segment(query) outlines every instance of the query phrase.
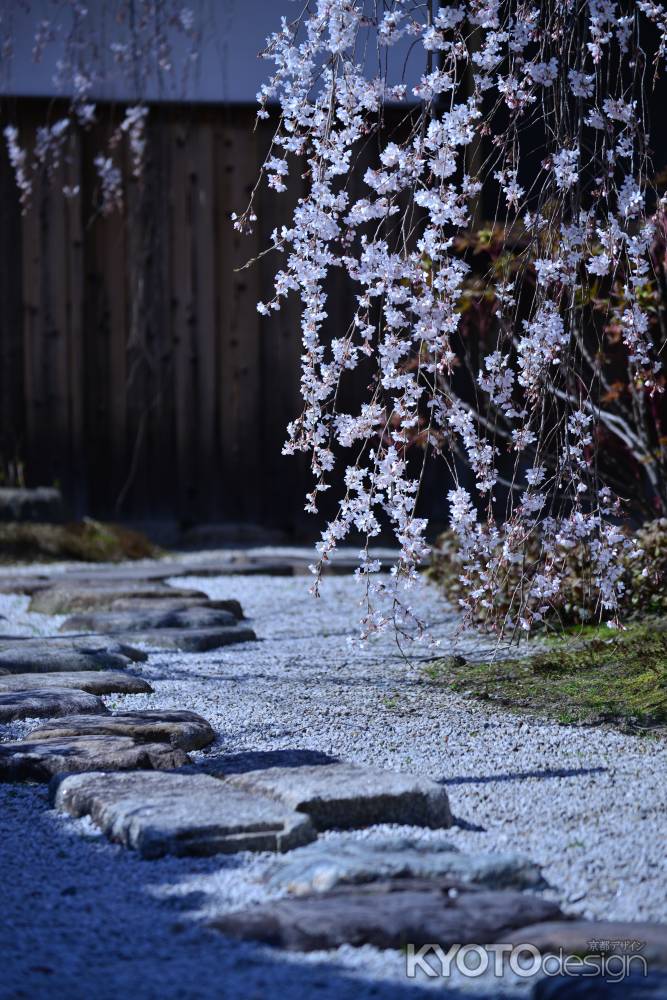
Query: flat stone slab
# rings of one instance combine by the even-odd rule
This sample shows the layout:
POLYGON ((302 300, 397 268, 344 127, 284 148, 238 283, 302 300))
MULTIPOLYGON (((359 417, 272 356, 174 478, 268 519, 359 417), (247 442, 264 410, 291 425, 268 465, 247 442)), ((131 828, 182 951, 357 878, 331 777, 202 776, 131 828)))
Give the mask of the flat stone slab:
POLYGON ((99 735, 128 736, 137 741, 150 742, 167 742, 186 751, 200 749, 215 740, 215 733, 206 719, 194 712, 188 711, 146 710, 133 712, 103 713, 99 715, 73 715, 40 726, 29 733, 27 739, 33 742, 65 737, 99 735))
MULTIPOLYGON (((76 713, 94 713, 103 716, 109 711, 97 695, 81 691, 49 688, 45 688, 26 691, 0 692, 0 723, 7 723, 22 719, 72 715, 76 713)), ((81 714, 81 718, 87 717, 81 714)))
POLYGON ((320 765, 341 762, 339 758, 332 756, 321 751, 299 748, 290 748, 281 750, 261 751, 244 751, 233 753, 226 753, 216 758, 200 760, 197 767, 206 769, 206 773, 217 777, 269 768, 295 768, 307 765, 320 765))
POLYGON ((130 663, 146 661, 147 654, 127 644, 103 637, 82 637, 66 638, 61 636, 56 638, 46 637, 38 639, 15 640, 11 643, 0 643, 0 669, 9 673, 50 673, 101 670, 118 670, 126 668, 130 663))
POLYGON ((235 626, 238 618, 228 610, 221 610, 198 606, 184 609, 163 611, 153 610, 114 612, 93 612, 77 614, 68 618, 60 627, 60 631, 91 631, 109 634, 115 632, 128 632, 168 628, 193 629, 235 626))
POLYGON ((228 611, 238 620, 244 618, 241 603, 235 599, 215 600, 204 600, 200 598, 182 598, 173 600, 166 597, 158 599, 137 597, 131 598, 118 598, 111 603, 109 612, 123 612, 156 611, 162 613, 181 611, 194 607, 228 611))
POLYGON ((237 643, 256 640, 256 635, 252 629, 244 626, 235 625, 226 627, 205 629, 168 628, 131 632, 119 634, 126 642, 139 643, 150 647, 188 652, 204 652, 237 643))
POLYGON ((57 773, 64 772, 146 770, 170 769, 190 763, 190 759, 185 752, 166 743, 137 743, 128 736, 100 736, 64 737, 40 742, 24 741, 0 743, 0 781, 18 781, 22 780, 47 781, 57 773))
POLYGON ((338 885, 367 883, 388 878, 409 877, 414 878, 449 877, 467 884, 476 884, 495 889, 514 889, 539 888, 545 885, 539 866, 514 854, 461 853, 454 845, 425 843, 405 838, 383 838, 375 840, 352 840, 333 843, 321 840, 295 851, 275 864, 264 876, 269 888, 285 890, 298 896, 333 890, 338 885))
POLYGON ((605 922, 578 920, 563 922, 553 921, 522 927, 513 933, 508 942, 530 942, 543 953, 582 955, 640 954, 645 958, 649 969, 667 969, 667 924, 624 921, 605 922), (630 942, 641 942, 641 950, 634 950, 628 946, 630 942))
POLYGON ((143 771, 131 774, 92 774, 67 776, 53 783, 52 800, 56 808, 77 817, 87 815, 112 840, 137 851, 145 858, 154 858, 166 855, 209 855, 242 851, 285 851, 311 841, 316 835, 308 817, 285 808, 271 799, 244 793, 206 775, 163 773, 143 771))
POLYGON ((396 879, 357 887, 342 887, 333 892, 294 899, 283 899, 217 917, 211 922, 214 927, 233 938, 254 940, 292 950, 307 951, 336 948, 344 944, 358 947, 368 944, 381 948, 401 948, 412 942, 416 947, 429 943, 438 943, 445 951, 453 944, 473 943, 482 945, 505 940, 505 935, 525 922, 525 913, 549 914, 549 918, 557 918, 562 915, 557 905, 534 895, 508 891, 493 891, 457 884, 451 880, 396 879))
POLYGON ((63 582, 46 589, 40 590, 33 594, 29 607, 29 611, 53 614, 64 614, 92 610, 109 610, 114 600, 138 597, 156 599, 198 598, 206 600, 206 593, 192 589, 171 587, 159 584, 129 582, 121 585, 80 586, 72 585, 63 582))
POLYGON ((224 776, 219 779, 246 791, 272 796, 290 808, 309 814, 317 830, 358 828, 380 823, 408 824, 437 828, 452 826, 452 821, 447 794, 444 787, 428 779, 403 773, 363 767, 351 763, 342 762, 298 767, 277 767, 224 776))
POLYGON ((23 691, 27 692, 41 688, 74 689, 100 695, 115 693, 152 693, 153 689, 149 683, 142 678, 123 672, 95 670, 91 671, 59 671, 55 677, 53 673, 29 673, 7 674, 0 677, 0 692, 23 691))
POLYGON ((7 573, 5 574, 0 574, 0 593, 7 594, 21 594, 30 596, 40 590, 46 589, 50 587, 50 579, 30 574, 22 575, 7 573))

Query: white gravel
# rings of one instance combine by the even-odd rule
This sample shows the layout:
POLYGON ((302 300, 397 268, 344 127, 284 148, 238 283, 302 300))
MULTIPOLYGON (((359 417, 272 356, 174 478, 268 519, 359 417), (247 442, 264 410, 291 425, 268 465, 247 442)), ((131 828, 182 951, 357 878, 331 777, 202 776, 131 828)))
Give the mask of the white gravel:
MULTIPOLYGON (((600 919, 667 920, 667 862, 664 849, 664 819, 667 803, 667 761, 664 743, 600 728, 574 728, 492 711, 421 681, 423 662, 434 655, 421 646, 400 652, 389 635, 360 646, 353 642, 359 616, 357 583, 350 576, 326 579, 321 600, 310 598, 305 577, 254 577, 178 578, 215 598, 238 597, 261 641, 201 654, 152 653, 147 663, 132 667, 154 685, 154 695, 112 695, 105 699, 110 708, 179 708, 200 711, 219 733, 215 744, 195 756, 297 748, 322 751, 361 762, 423 774, 446 783, 459 827, 440 833, 400 827, 400 833, 452 841, 463 850, 515 850, 542 864, 553 896, 570 912, 600 919)), ((33 786, 0 786, 4 929, 0 933, 0 998, 64 997, 203 998, 417 997, 423 988, 405 979, 403 956, 368 948, 307 956, 287 956, 254 946, 230 946, 199 924, 204 917, 266 896, 257 878, 271 859, 263 856, 145 862, 97 837, 89 823, 64 819, 47 809, 45 789, 33 786)), ((417 603, 427 607, 445 651, 481 655, 479 639, 457 635, 458 619, 426 585, 417 603)), ((0 595, 1 632, 44 632, 53 619, 26 614, 26 599, 0 595)), ((30 726, 22 724, 2 729, 2 738, 16 737, 30 726)), ((494 983, 489 997, 502 996, 504 988, 494 983)))

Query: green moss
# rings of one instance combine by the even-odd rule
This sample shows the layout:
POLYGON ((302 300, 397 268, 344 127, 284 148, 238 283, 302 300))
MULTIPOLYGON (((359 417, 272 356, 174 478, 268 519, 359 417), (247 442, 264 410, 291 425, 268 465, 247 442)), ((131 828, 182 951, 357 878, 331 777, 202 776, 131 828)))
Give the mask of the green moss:
POLYGON ((23 522, 12 522, 0 524, 0 563, 65 560, 70 559, 91 562, 114 562, 128 559, 153 558, 163 553, 142 534, 118 525, 103 523, 87 518, 82 521, 64 525, 23 522))
POLYGON ((462 663, 451 657, 428 664, 424 672, 428 680, 466 695, 492 701, 512 709, 537 712, 566 723, 612 722, 625 726, 644 727, 667 726, 667 620, 661 619, 632 626, 624 631, 612 631, 606 628, 577 627, 558 638, 553 638, 530 655, 519 658, 481 663, 462 663))

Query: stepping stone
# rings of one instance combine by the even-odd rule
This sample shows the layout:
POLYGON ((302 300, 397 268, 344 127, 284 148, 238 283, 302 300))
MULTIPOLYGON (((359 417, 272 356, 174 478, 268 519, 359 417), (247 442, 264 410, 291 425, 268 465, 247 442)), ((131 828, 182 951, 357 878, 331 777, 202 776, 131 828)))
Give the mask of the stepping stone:
POLYGON ((173 574, 174 578, 181 576, 199 576, 203 577, 224 576, 236 576, 240 575, 247 576, 261 575, 278 576, 293 576, 295 571, 294 565, 290 562, 284 561, 269 561, 261 562, 246 560, 248 561, 240 561, 223 564, 214 563, 206 565, 195 563, 191 566, 182 566, 173 574))
POLYGON ((227 627, 206 629, 185 629, 169 628, 123 633, 122 638, 127 641, 133 643, 137 642, 150 647, 188 652, 204 652, 232 644, 249 641, 256 641, 256 636, 253 630, 244 626, 235 625, 227 627))
POLYGON ((549 919, 563 917, 557 905, 534 895, 508 891, 491 891, 456 883, 449 879, 396 879, 363 886, 342 887, 335 891, 296 899, 284 899, 217 916, 210 924, 232 938, 254 940, 291 950, 308 951, 337 948, 345 943, 357 947, 370 944, 382 949, 399 949, 410 943, 419 948, 424 944, 437 942, 445 951, 455 943, 485 944, 504 940, 507 933, 524 923, 526 913, 550 914, 549 919))
POLYGON ((164 611, 156 610, 152 611, 98 612, 82 613, 69 617, 60 627, 59 631, 91 631, 109 634, 115 632, 129 632, 167 628, 205 628, 235 626, 238 618, 229 611, 196 606, 191 608, 164 611))
POLYGON ((215 737, 214 731, 206 720, 193 711, 145 710, 135 712, 103 713, 101 717, 93 715, 71 715, 67 718, 47 723, 33 730, 28 734, 27 739, 34 742, 64 737, 97 735, 128 736, 137 741, 150 742, 167 742, 186 751, 200 749, 213 741, 215 737))
POLYGON ((31 673, 9 674, 0 677, 0 692, 19 691, 30 691, 41 688, 74 689, 100 695, 115 693, 152 693, 153 689, 149 683, 142 678, 126 673, 99 670, 85 671, 58 672, 56 677, 53 673, 31 673))
POLYGON ((7 594, 21 594, 31 596, 41 590, 48 589, 51 585, 50 579, 34 575, 21 575, 7 574, 0 576, 0 593, 7 594))
POLYGON ((228 611, 239 621, 244 617, 240 602, 234 599, 218 600, 204 600, 200 598, 184 598, 173 600, 166 598, 157 599, 136 597, 132 598, 120 598, 113 601, 109 609, 110 612, 124 612, 157 611, 163 613, 181 611, 194 607, 228 611))
POLYGON ((197 763, 197 768, 218 777, 269 768, 294 768, 306 765, 321 765, 333 763, 340 763, 340 759, 327 754, 321 751, 298 748, 285 749, 268 751, 243 751, 236 753, 226 753, 220 756, 201 760, 197 763))
POLYGON ((545 922, 523 927, 512 933, 508 941, 517 943, 530 942, 543 953, 582 955, 641 954, 646 960, 649 969, 667 969, 667 924, 623 921, 605 922, 578 920, 563 922, 545 922), (643 947, 637 952, 629 950, 625 942, 643 942, 643 947))
POLYGON ((7 723, 21 719, 71 715, 78 713, 95 713, 103 715, 109 711, 100 698, 96 695, 80 691, 44 687, 30 691, 0 692, 0 723, 7 723))
POLYGON ((206 599, 206 595, 202 592, 192 589, 170 587, 162 584, 138 583, 129 583, 123 585, 93 586, 79 586, 62 583, 45 590, 40 590, 32 596, 29 611, 53 614, 71 613, 90 610, 109 610, 112 603, 119 599, 131 599, 135 597, 158 599, 195 598, 206 599))
POLYGON ((236 790, 207 775, 163 773, 143 771, 135 774, 92 774, 67 776, 55 782, 52 788, 52 801, 56 808, 77 817, 87 815, 112 840, 137 851, 146 859, 166 855, 209 855, 242 851, 285 851, 313 840, 316 835, 309 818, 285 808, 273 800, 236 790))
POLYGON ((290 808, 309 814, 317 830, 358 828, 380 823, 410 824, 436 828, 452 826, 452 821, 447 794, 444 787, 428 779, 407 774, 359 766, 351 763, 341 762, 314 766, 269 768, 221 777, 225 782, 249 792, 271 796, 290 808))
POLYGON ((181 750, 165 743, 138 743, 129 737, 121 736, 87 736, 83 737, 66 737, 40 742, 25 741, 0 743, 0 781, 18 781, 22 780, 47 781, 59 772, 109 771, 168 769, 191 763, 190 758, 181 750))
POLYGON ((425 878, 446 876, 462 882, 481 885, 495 889, 519 889, 544 887, 545 883, 537 865, 514 854, 462 854, 453 844, 424 842, 403 838, 380 838, 371 840, 354 840, 331 842, 319 841, 296 851, 278 862, 264 875, 269 888, 284 890, 298 896, 328 891, 342 884, 363 884, 383 879, 400 877, 425 878))
POLYGON ((125 668, 132 662, 141 662, 147 660, 147 654, 126 644, 101 637, 86 636, 81 638, 66 639, 62 637, 52 638, 16 640, 9 646, 0 646, 0 669, 9 673, 50 673, 97 670, 116 670, 125 668))

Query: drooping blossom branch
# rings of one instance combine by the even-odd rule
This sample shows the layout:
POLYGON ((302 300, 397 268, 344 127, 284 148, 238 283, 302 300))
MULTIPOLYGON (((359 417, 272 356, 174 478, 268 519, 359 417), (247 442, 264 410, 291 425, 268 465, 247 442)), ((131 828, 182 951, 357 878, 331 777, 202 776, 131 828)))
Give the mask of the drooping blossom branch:
MULTIPOLYGON (((449 5, 411 0, 311 0, 292 24, 284 20, 264 53, 276 68, 258 96, 263 119, 279 104, 279 124, 262 173, 276 193, 286 191, 292 172, 306 177, 307 187, 290 224, 273 233, 272 247, 283 257, 272 300, 258 305, 261 313, 278 310, 290 293, 301 298, 303 414, 290 425, 286 452, 308 451, 315 483, 305 508, 313 512, 343 460, 344 495, 322 536, 318 572, 337 544, 355 531, 367 537, 360 568, 369 594, 368 631, 391 622, 392 615, 373 608, 372 595, 384 591, 403 622, 413 614, 398 589, 411 584, 428 549, 418 502, 423 463, 431 455, 446 461, 453 484, 449 494, 451 521, 465 559, 463 609, 498 629, 529 629, 558 607, 567 553, 583 552, 597 615, 615 622, 624 587, 620 566, 634 544, 620 527, 624 506, 605 465, 602 443, 605 434, 646 469, 648 504, 663 514, 667 509, 667 480, 655 457, 660 432, 657 402, 664 386, 659 356, 666 332, 655 316, 655 246, 664 204, 655 192, 646 109, 649 93, 665 68, 667 17, 661 4, 628 0, 467 0, 449 5), (327 276, 341 269, 356 291, 356 305, 345 330, 327 330, 327 276), (369 583, 378 566, 367 558, 369 541, 380 533, 388 521, 401 548, 390 583, 369 583), (488 270, 480 274, 469 249, 474 217, 493 203, 497 223, 491 229, 488 270), (352 370, 372 368, 369 394, 355 413, 340 410, 341 386, 352 370), (485 320, 485 336, 472 348, 466 316, 471 297, 485 320), (495 601, 498 588, 518 563, 523 569, 507 610, 495 601), (621 390, 614 390, 607 348, 613 333, 624 375, 621 390), (376 162, 363 168, 364 194, 353 198, 350 181, 373 148, 376 162), (340 457, 356 447, 356 461, 340 457)), ((241 230, 253 228, 253 202, 235 224, 241 230)))
MULTIPOLYGON (((36 18, 42 8, 26 0, 16 10, 13 3, 4 4, 0 12, 1 49, 9 87, 15 33, 27 24, 33 32, 32 58, 37 63, 43 61, 46 50, 57 50, 53 86, 69 101, 66 113, 55 122, 38 126, 32 150, 27 149, 16 125, 6 125, 4 135, 24 211, 29 207, 35 173, 44 171, 51 178, 67 155, 67 140, 79 129, 90 130, 99 119, 97 96, 115 85, 132 93, 132 99, 118 127, 111 133, 106 150, 96 156, 94 163, 99 182, 99 210, 104 216, 123 205, 122 172, 114 152, 124 138, 128 141, 132 177, 141 181, 144 165, 148 109, 145 102, 149 93, 163 87, 165 79, 179 75, 181 88, 187 86, 187 77, 200 53, 201 27, 194 10, 177 0, 115 0, 102 6, 89 5, 76 0, 51 0, 47 10, 48 18, 36 18), (184 40, 184 50, 177 53, 177 41, 184 40)), ((78 187, 64 187, 66 197, 75 197, 80 193, 78 187)))

